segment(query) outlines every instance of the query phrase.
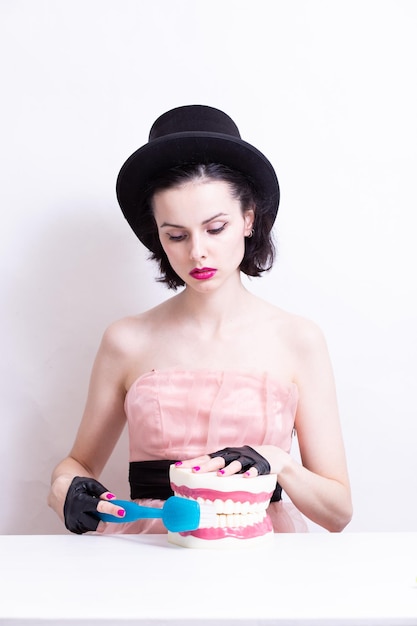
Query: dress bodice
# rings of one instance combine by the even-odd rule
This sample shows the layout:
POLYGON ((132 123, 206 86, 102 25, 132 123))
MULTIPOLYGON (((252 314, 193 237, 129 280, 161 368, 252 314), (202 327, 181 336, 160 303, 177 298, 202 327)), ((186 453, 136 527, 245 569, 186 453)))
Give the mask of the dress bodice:
POLYGON ((273 444, 289 452, 298 398, 298 389, 294 383, 284 387, 267 373, 171 369, 166 370, 154 370, 139 377, 130 387, 125 397, 125 410, 128 422, 130 461, 162 459, 181 459, 190 458, 228 446, 273 444))

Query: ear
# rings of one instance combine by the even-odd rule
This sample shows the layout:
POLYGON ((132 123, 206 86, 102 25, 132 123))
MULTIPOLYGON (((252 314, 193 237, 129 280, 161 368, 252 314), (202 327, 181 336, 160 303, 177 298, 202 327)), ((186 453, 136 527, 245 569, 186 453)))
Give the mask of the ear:
POLYGON ((246 237, 250 235, 252 231, 255 217, 255 212, 253 208, 246 210, 244 214, 244 220, 245 224, 244 235, 246 237))

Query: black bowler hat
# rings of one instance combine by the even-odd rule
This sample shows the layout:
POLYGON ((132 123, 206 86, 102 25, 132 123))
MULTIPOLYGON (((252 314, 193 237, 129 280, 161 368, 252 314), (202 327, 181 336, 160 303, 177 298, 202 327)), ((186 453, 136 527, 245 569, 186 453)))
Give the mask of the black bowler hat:
POLYGON ((272 225, 278 210, 280 194, 278 180, 273 167, 266 157, 252 145, 241 139, 239 131, 233 120, 225 113, 215 108, 201 105, 190 105, 176 108, 164 113, 156 120, 151 128, 148 142, 132 154, 123 165, 119 173, 116 186, 117 198, 125 217, 135 233, 145 246, 149 247, 149 239, 143 231, 142 217, 141 213, 144 209, 143 200, 149 181, 165 171, 174 167, 188 164, 215 163, 225 165, 246 175, 251 179, 258 193, 268 203, 272 225))

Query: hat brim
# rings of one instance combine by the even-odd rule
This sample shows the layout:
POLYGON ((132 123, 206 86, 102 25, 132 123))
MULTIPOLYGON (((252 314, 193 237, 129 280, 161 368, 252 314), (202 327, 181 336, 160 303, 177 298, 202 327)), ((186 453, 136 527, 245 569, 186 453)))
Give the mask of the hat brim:
POLYGON ((240 172, 250 178, 255 186, 258 194, 268 203, 272 224, 278 211, 280 194, 279 185, 275 171, 268 159, 255 147, 241 139, 226 135, 209 132, 181 132, 156 139, 141 147, 130 156, 122 167, 117 178, 116 191, 118 201, 125 217, 139 239, 148 247, 145 237, 141 231, 139 212, 143 210, 143 199, 150 180, 167 169, 187 164, 212 163, 220 163, 240 172))

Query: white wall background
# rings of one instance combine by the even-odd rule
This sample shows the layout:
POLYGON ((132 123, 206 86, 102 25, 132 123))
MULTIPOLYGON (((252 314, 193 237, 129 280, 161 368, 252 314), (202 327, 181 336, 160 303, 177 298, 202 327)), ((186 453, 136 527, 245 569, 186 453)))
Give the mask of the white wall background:
MULTIPOLYGON (((250 283, 255 291, 276 304, 317 320, 326 334, 335 369, 355 505, 350 531, 417 530, 416 391, 417 316, 415 235, 417 143, 417 3, 412 0, 256 0, 70 0, 0 0, 1 134, 0 142, 1 343, 0 533, 6 534, 66 532, 46 505, 50 471, 69 450, 83 409, 91 364, 104 328, 115 319, 153 306, 169 293, 154 282, 154 269, 118 209, 114 189, 117 172, 127 156, 146 141, 149 127, 158 114, 181 104, 202 103, 225 109, 237 122, 243 137, 264 151, 276 167, 283 192, 276 232, 281 254, 271 275, 250 283)), ((124 436, 104 473, 103 482, 122 496, 127 496, 127 450, 124 436)))

